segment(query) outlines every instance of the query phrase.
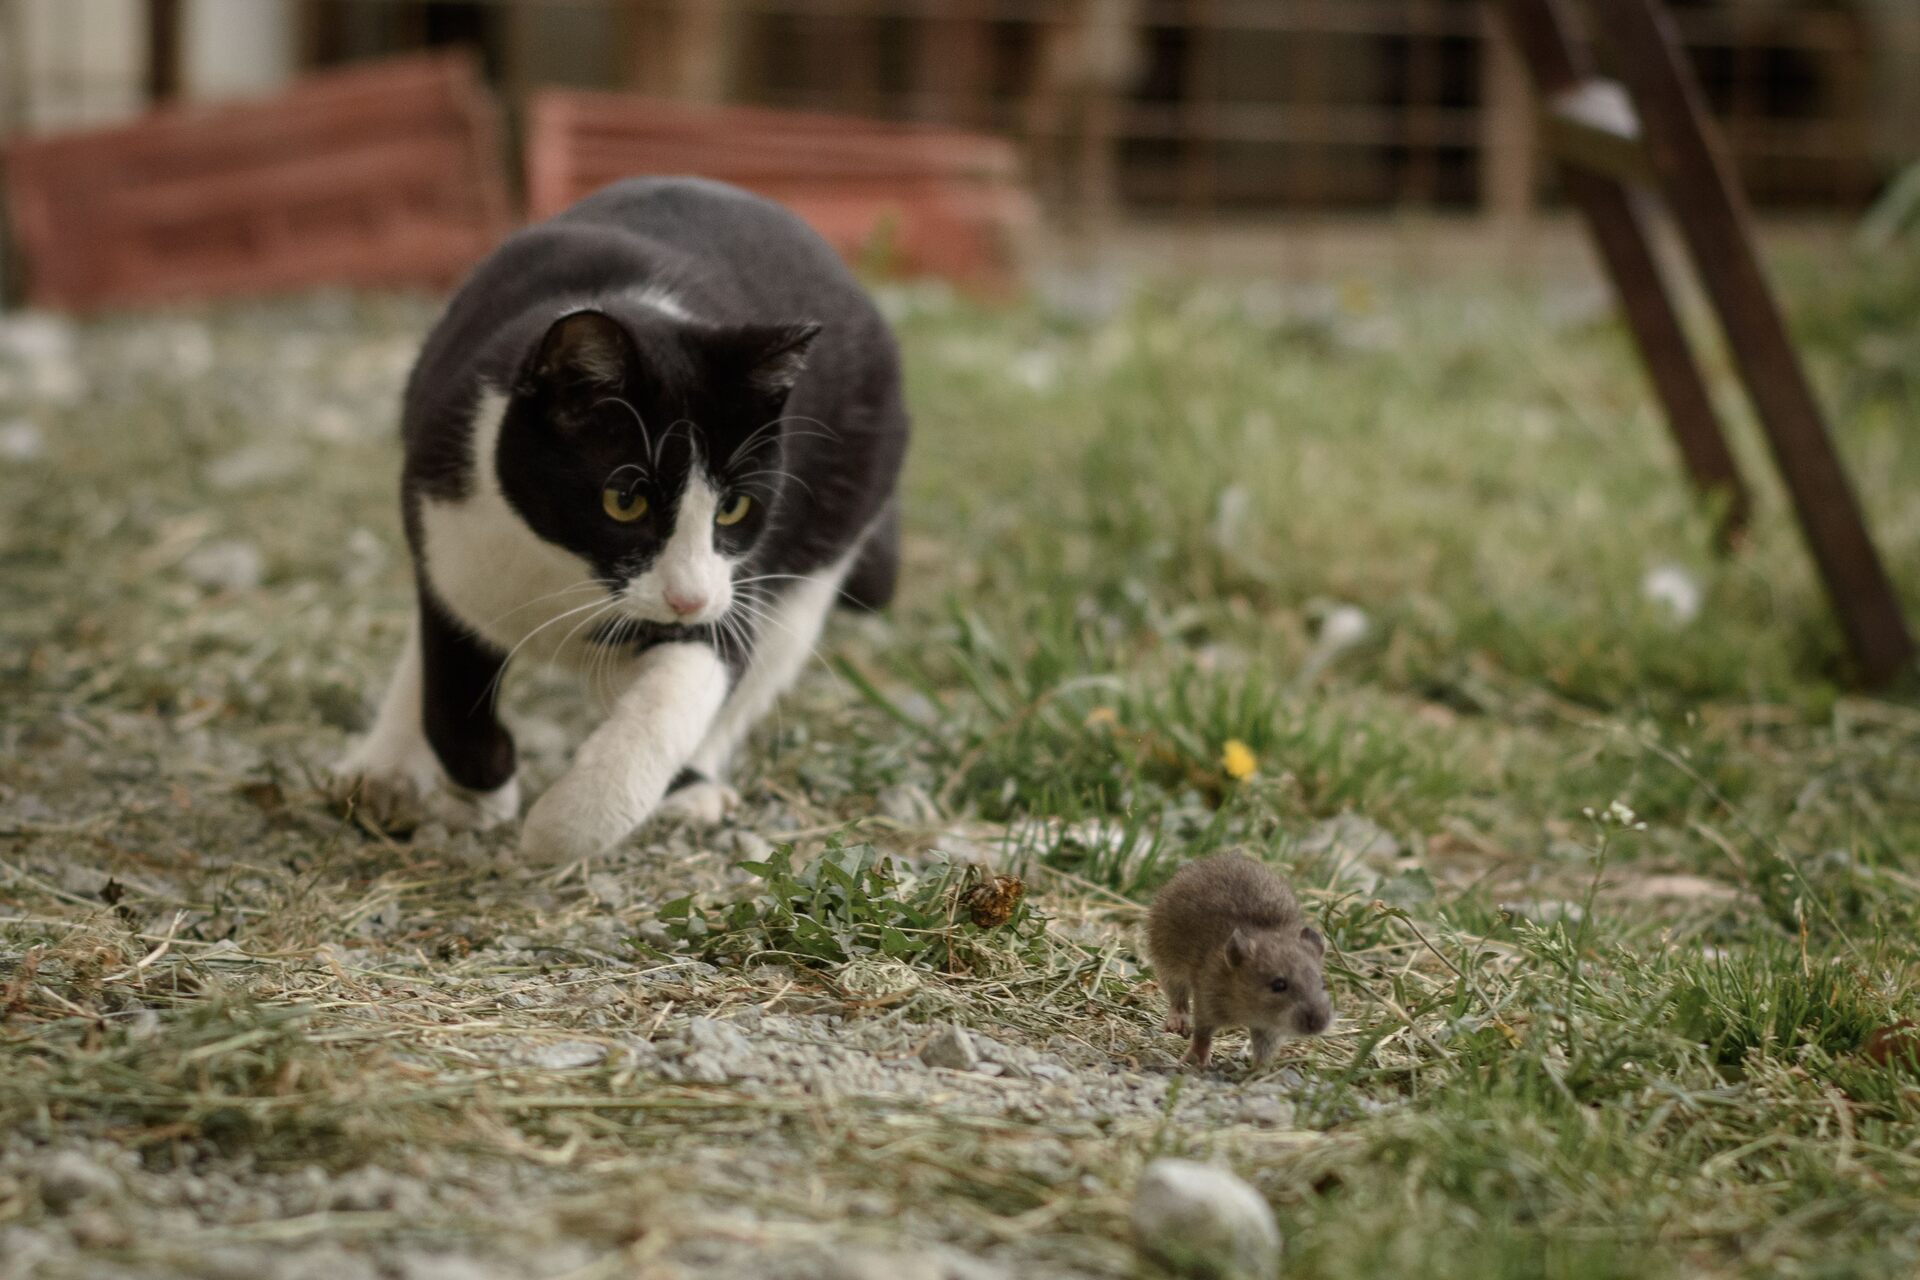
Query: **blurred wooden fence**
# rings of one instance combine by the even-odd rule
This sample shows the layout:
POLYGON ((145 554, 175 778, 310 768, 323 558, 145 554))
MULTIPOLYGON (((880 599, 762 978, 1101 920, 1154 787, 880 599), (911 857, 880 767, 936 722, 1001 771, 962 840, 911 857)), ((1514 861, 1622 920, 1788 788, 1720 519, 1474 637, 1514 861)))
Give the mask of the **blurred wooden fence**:
MULTIPOLYGON (((32 95, 122 101, 149 92, 196 91, 180 59, 218 57, 217 42, 182 40, 170 25, 190 20, 197 5, 242 3, 284 15, 291 71, 440 43, 473 45, 513 104, 538 87, 631 88, 686 100, 804 108, 985 129, 1019 140, 1038 190, 1057 211, 1097 217, 1117 206, 1149 215, 1359 209, 1411 206, 1525 215, 1546 185, 1519 69, 1476 0, 0 0, 0 109, 17 122, 44 118, 32 95), (144 61, 114 79, 85 48, 132 13, 144 61), (18 28, 38 24, 32 42, 49 64, 20 81, 18 28)), ((1759 205, 1857 208, 1893 171, 1900 139, 1920 137, 1913 92, 1900 87, 1920 62, 1920 0, 1670 0, 1747 189, 1759 205)))

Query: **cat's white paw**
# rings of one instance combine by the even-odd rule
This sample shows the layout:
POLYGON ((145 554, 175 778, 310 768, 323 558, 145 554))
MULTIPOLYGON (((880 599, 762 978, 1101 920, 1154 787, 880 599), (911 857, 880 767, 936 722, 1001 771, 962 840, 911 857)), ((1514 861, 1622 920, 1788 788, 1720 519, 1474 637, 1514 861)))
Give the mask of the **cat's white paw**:
POLYGON ((402 833, 432 821, 456 831, 485 830, 512 819, 519 810, 519 790, 516 778, 491 791, 479 792, 459 787, 447 778, 427 742, 395 744, 371 735, 357 744, 330 772, 326 792, 336 804, 353 807, 384 831, 402 833))
POLYGON ((522 825, 520 847, 523 857, 532 863, 559 864, 597 855, 614 846, 638 825, 637 820, 609 797, 609 788, 595 784, 595 780, 567 773, 533 803, 522 825))
POLYGON ((668 794, 657 810, 657 815, 676 818, 695 826, 712 826, 720 823, 742 802, 739 793, 729 785, 712 781, 699 781, 682 787, 668 794))

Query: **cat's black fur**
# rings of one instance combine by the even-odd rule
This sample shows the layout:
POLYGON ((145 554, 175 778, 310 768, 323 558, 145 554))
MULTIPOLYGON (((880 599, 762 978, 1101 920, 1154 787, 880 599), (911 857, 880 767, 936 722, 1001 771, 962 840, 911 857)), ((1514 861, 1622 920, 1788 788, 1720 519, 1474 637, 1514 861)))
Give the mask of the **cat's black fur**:
MULTIPOLYGON (((405 392, 403 506, 420 573, 424 713, 429 741, 455 783, 490 790, 514 774, 513 742, 492 711, 491 693, 505 657, 473 634, 478 619, 460 619, 436 596, 421 558, 421 498, 459 499, 470 487, 472 415, 484 388, 511 392, 496 455, 503 494, 535 533, 581 556, 610 582, 642 568, 672 525, 673 504, 690 466, 703 465, 725 486, 754 495, 753 511, 738 527, 714 531, 729 554, 747 553, 735 577, 820 572, 867 539, 841 590, 848 602, 875 609, 891 599, 897 567, 897 516, 892 495, 908 439, 896 344, 876 309, 829 246, 786 209, 728 186, 696 179, 640 179, 617 184, 505 242, 464 284, 427 340, 405 392), (600 489, 617 472, 652 494, 649 515, 631 526, 602 519, 600 489), (667 309, 643 301, 652 289, 672 299, 667 309)), ((688 637, 682 628, 625 623, 603 640, 630 646, 688 637)), ((736 675, 751 654, 727 651, 736 675)), ((725 651, 730 643, 710 627, 703 632, 725 651)))

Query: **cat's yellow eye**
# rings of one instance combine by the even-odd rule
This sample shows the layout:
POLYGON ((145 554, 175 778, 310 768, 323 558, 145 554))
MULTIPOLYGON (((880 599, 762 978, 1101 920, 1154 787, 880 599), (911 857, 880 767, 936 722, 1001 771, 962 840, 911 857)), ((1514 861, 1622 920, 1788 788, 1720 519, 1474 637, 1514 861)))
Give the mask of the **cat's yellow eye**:
POLYGON ((636 521, 646 514, 648 504, 645 495, 637 490, 629 492, 617 486, 607 486, 602 492, 603 508, 607 515, 619 522, 626 523, 636 521))
POLYGON ((738 523, 745 518, 751 508, 751 498, 743 494, 733 498, 715 517, 717 525, 730 526, 738 523))

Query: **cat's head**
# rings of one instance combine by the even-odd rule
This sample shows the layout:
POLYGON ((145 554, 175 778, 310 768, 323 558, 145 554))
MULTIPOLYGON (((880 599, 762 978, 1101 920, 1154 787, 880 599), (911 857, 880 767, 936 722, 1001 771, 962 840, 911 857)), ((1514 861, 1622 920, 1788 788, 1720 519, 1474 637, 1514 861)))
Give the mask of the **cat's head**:
POLYGON ((722 619, 734 603, 734 571, 750 554, 780 505, 784 483, 785 404, 819 327, 811 323, 710 327, 647 309, 631 315, 583 308, 555 320, 525 359, 502 423, 496 464, 503 493, 536 534, 586 559, 630 618, 658 624, 698 626, 722 619))

